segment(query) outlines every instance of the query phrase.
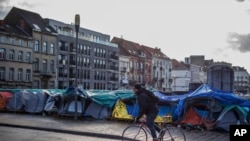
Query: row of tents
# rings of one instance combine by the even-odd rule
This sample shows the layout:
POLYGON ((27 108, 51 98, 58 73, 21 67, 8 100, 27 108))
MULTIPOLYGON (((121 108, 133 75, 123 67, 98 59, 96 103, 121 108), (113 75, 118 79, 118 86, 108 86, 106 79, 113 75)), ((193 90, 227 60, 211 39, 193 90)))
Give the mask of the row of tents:
MULTIPOLYGON (((85 90, 73 88, 69 88, 64 90, 60 89, 12 89, 8 90, 4 89, 0 89, 0 110, 15 111, 23 111, 29 113, 47 113, 45 114, 55 113, 59 115, 73 115, 91 117, 97 119, 104 119, 109 118, 127 120, 132 120, 138 115, 138 106, 136 102, 136 98, 132 90, 117 90, 113 91, 103 90, 85 90)), ((201 128, 209 130, 217 129, 225 131, 229 131, 230 124, 248 124, 250 121, 250 101, 237 96, 233 93, 216 90, 212 89, 209 85, 203 84, 194 91, 180 95, 169 95, 159 91, 153 91, 154 94, 160 98, 158 115, 155 121, 158 122, 162 122, 166 121, 165 115, 171 116, 171 121, 172 121, 185 127, 192 128, 201 128)))

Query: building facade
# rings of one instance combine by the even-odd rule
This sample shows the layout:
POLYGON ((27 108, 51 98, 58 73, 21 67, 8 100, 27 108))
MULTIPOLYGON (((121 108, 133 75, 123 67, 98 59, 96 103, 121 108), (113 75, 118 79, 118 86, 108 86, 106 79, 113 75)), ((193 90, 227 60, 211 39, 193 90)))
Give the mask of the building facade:
POLYGON ((54 29, 58 34, 58 53, 57 68, 58 74, 57 78, 58 84, 58 88, 62 88, 74 86, 77 77, 77 86, 86 89, 100 89, 115 90, 119 88, 119 50, 117 45, 110 42, 110 36, 108 35, 97 32, 80 27, 78 35, 78 47, 76 44, 76 34, 75 25, 71 24, 66 24, 62 22, 51 19, 46 19, 46 23, 54 29), (77 54, 77 61, 76 58, 76 52, 77 54))
POLYGON ((15 26, 10 25, 6 24, 2 24, 1 26, 0 24, 0 88, 12 89, 15 88, 32 88, 32 70, 33 43, 33 39, 31 36, 27 35, 21 30, 15 26))
POLYGON ((50 19, 43 19, 39 14, 14 7, 13 7, 3 20, 2 19, 0 34, 1 40, 0 45, 0 76, 2 88, 28 88, 45 89, 64 88, 74 86, 75 83, 79 87, 86 89, 103 89, 114 90, 119 88, 119 50, 117 45, 110 42, 110 36, 105 34, 82 28, 79 29, 78 38, 76 36, 75 25, 62 23, 62 22, 50 19), (16 33, 14 30, 6 27, 15 27, 16 33), (76 45, 76 38, 78 41, 78 45, 76 45))
POLYGON ((172 64, 171 81, 171 92, 173 93, 180 94, 185 93, 189 91, 189 86, 191 79, 191 73, 189 65, 182 62, 177 61, 176 59, 172 59, 172 64))
POLYGON ((171 88, 170 82, 171 76, 172 64, 171 59, 161 52, 161 49, 156 47, 155 48, 145 47, 147 46, 142 46, 142 49, 145 50, 146 53, 151 62, 150 64, 152 64, 150 69, 151 77, 151 85, 155 88, 159 90, 165 91, 169 91, 171 88))
POLYGON ((207 83, 210 87, 215 89, 229 92, 233 92, 234 78, 234 72, 231 64, 229 63, 221 62, 217 62, 209 66, 207 73, 207 83))
POLYGON ((250 78, 249 74, 246 70, 245 68, 237 66, 235 66, 233 67, 234 73, 234 92, 238 94, 250 94, 250 78))
POLYGON ((126 85, 128 89, 129 88, 133 87, 136 83, 144 84, 147 88, 148 87, 164 91, 168 89, 170 89, 169 78, 171 76, 170 71, 171 73, 171 62, 169 58, 164 54, 163 54, 159 48, 153 48, 142 45, 139 44, 131 41, 126 40, 122 38, 114 37, 111 42, 118 44, 118 46, 120 50, 120 57, 119 59, 120 63, 120 67, 123 70, 120 70, 121 74, 121 85, 126 85), (125 67, 129 67, 125 69, 123 69, 125 67))
POLYGON ((55 31, 49 27, 45 25, 43 20, 41 16, 39 14, 21 9, 14 7, 13 7, 4 19, 4 23, 7 24, 18 27, 22 31, 29 36, 33 37, 33 48, 31 53, 30 51, 30 62, 32 65, 32 88, 42 88, 47 89, 51 88, 56 88, 56 70, 55 72, 56 64, 56 58, 57 46, 56 48, 57 35, 55 31))

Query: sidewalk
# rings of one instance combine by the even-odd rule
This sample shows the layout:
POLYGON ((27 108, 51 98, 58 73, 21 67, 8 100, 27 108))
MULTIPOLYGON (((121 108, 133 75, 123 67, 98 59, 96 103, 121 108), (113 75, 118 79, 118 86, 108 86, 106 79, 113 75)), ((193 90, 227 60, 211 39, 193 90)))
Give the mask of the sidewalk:
POLYGON ((30 114, 10 113, 0 113, 0 128, 5 126, 12 127, 31 129, 47 131, 51 131, 55 132, 72 134, 88 136, 98 136, 103 138, 107 138, 120 140, 121 139, 120 134, 121 136, 122 131, 126 126, 129 123, 124 123, 119 121, 103 120, 96 120, 89 118, 88 119, 78 118, 76 121, 72 115, 72 117, 68 117, 64 116, 65 117, 53 116, 46 116, 30 114))
MULTIPOLYGON (((97 120, 89 118, 82 118, 74 119, 74 117, 70 117, 48 116, 36 115, 32 114, 10 113, 0 112, 0 128, 7 126, 14 127, 31 129, 49 131, 65 133, 81 135, 88 136, 92 136, 104 138, 108 138, 117 140, 121 140, 121 136, 123 129, 131 123, 125 121, 109 120, 97 120)), ((229 134, 225 133, 222 133, 214 131, 198 131, 192 130, 190 131, 184 130, 185 136, 186 134, 187 141, 229 141, 229 134)))

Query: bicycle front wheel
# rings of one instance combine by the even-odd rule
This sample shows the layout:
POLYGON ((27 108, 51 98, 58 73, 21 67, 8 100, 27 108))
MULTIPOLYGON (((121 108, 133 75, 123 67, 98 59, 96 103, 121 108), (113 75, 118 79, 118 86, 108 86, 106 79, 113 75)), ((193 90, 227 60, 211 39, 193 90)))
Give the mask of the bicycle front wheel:
POLYGON ((122 137, 122 141, 147 141, 147 133, 146 131, 142 126, 138 125, 131 125, 129 126, 123 130, 122 137))
POLYGON ((184 133, 181 128, 174 126, 167 126, 166 129, 166 131, 163 137, 163 140, 161 141, 186 141, 186 137, 184 133))

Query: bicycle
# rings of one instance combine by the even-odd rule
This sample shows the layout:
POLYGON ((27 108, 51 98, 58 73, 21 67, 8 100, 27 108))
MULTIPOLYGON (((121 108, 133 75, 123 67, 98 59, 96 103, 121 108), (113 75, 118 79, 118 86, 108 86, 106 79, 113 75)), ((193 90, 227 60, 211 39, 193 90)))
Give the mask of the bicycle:
MULTIPOLYGON (((145 124, 145 122, 140 122, 142 123, 136 124, 137 123, 130 125, 123 130, 122 137, 122 141, 148 141, 151 136, 151 133, 145 124), (149 134, 150 136, 148 136, 149 134)), ((157 139, 160 141, 186 141, 186 137, 184 133, 181 128, 172 123, 173 122, 162 122, 162 125, 160 126, 156 124, 154 125, 157 126, 160 128, 160 132, 158 132, 158 134, 157 139)), ((169 116, 164 116, 161 118, 169 118, 169 116)), ((168 119, 166 120, 168 121, 168 119)))

